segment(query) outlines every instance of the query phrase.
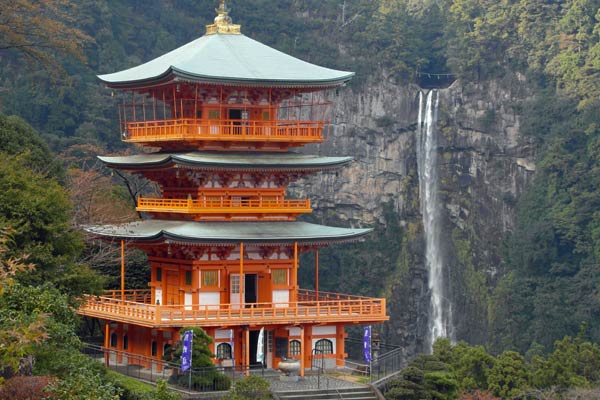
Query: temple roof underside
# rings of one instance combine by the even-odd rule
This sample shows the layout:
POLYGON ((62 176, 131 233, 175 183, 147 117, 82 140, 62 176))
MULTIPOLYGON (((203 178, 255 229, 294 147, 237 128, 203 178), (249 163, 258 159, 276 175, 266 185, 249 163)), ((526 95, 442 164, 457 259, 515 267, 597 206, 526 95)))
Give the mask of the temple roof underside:
POLYGON ((171 81, 198 82, 212 84, 244 86, 273 87, 322 88, 339 86, 350 80, 354 74, 353 72, 335 70, 308 63, 267 46, 244 35, 213 34, 203 36, 162 56, 141 65, 119 72, 97 76, 110 87, 117 88, 151 86, 171 81))
POLYGON ((110 168, 138 170, 143 169, 166 169, 174 166, 210 170, 226 170, 287 171, 308 171, 312 170, 319 171, 338 168, 352 161, 352 157, 324 157, 294 153, 255 153, 193 152, 187 153, 160 153, 113 157, 97 157, 110 168))
POLYGON ((234 245, 241 242, 267 245, 290 244, 295 242, 306 245, 323 245, 356 241, 373 230, 372 229, 340 228, 302 222, 204 222, 161 220, 147 220, 118 225, 89 226, 84 229, 95 236, 137 242, 183 243, 187 244, 208 245, 220 244, 227 245, 234 245))

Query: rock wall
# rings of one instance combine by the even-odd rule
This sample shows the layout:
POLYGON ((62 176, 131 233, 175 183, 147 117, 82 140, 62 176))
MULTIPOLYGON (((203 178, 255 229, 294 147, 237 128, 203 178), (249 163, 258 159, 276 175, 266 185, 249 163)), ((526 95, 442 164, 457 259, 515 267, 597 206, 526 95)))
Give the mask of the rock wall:
MULTIPOLYGON (((516 202, 527 187, 535 171, 535 149, 519 132, 520 105, 529 95, 524 77, 515 76, 499 81, 465 85, 458 81, 448 88, 440 90, 438 127, 440 196, 443 208, 444 243, 449 299, 454 315, 454 338, 482 344, 487 337, 487 314, 491 300, 489 294, 497 276, 502 238, 514 227, 516 202)), ((390 208, 399 220, 403 234, 388 244, 400 250, 400 256, 387 260, 384 293, 375 293, 387 296, 390 321, 382 330, 385 341, 401 345, 408 356, 424 350, 429 300, 427 273, 423 264, 423 238, 416 164, 415 141, 419 87, 412 85, 397 85, 381 73, 362 86, 344 88, 336 99, 335 123, 330 136, 324 144, 305 148, 306 152, 327 155, 352 155, 356 160, 349 166, 339 171, 320 174, 300 182, 292 188, 295 195, 312 197, 317 217, 321 222, 335 222, 353 226, 376 226, 386 229, 390 208)), ((376 233, 369 240, 379 240, 376 233)))

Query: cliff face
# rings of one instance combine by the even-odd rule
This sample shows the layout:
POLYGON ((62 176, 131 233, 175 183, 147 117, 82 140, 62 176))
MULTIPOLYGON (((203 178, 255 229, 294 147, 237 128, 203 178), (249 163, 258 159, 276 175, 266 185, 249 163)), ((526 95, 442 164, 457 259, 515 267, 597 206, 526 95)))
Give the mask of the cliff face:
MULTIPOLYGON (((307 195, 313 198, 317 218, 322 222, 379 227, 369 241, 378 241, 392 219, 399 221, 401 232, 382 247, 397 250, 381 255, 385 263, 386 276, 381 276, 383 292, 371 294, 387 296, 391 320, 383 330, 386 341, 402 345, 408 355, 424 350, 429 304, 429 294, 423 254, 423 237, 416 163, 416 132, 419 88, 413 85, 399 86, 382 75, 358 88, 344 88, 336 100, 335 126, 327 143, 305 150, 328 155, 352 155, 355 159, 351 166, 337 172, 320 174, 301 182, 292 189, 298 195, 307 195)), ((514 226, 516 201, 527 187, 535 171, 534 148, 519 134, 519 104, 528 97, 527 85, 523 78, 517 76, 507 80, 465 85, 457 81, 450 88, 440 90, 439 113, 437 127, 438 141, 439 195, 442 207, 443 251, 447 276, 447 291, 454 322, 454 337, 475 343, 484 342, 487 332, 489 293, 498 271, 502 239, 514 226)), ((372 247, 368 244, 363 248, 370 252, 372 247)), ((327 266, 322 266, 323 274, 327 274, 327 266)), ((334 251, 345 252, 342 246, 334 251)))

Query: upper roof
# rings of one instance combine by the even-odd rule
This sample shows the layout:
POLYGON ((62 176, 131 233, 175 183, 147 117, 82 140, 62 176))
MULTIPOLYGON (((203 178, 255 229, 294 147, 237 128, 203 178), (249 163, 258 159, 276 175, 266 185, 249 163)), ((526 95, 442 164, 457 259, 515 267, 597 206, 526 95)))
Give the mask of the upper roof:
POLYGON ((304 244, 325 244, 355 241, 372 231, 372 229, 340 228, 295 221, 291 222, 205 222, 162 220, 147 220, 118 225, 89 226, 84 229, 95 236, 140 242, 164 242, 206 244, 233 244, 242 242, 247 243, 273 244, 298 242, 304 244))
POLYGON ((242 34, 225 34, 217 33, 203 36, 160 57, 135 67, 115 73, 97 76, 110 87, 130 87, 151 85, 160 82, 175 80, 221 84, 250 86, 293 87, 330 87, 339 85, 350 80, 354 74, 353 72, 335 70, 308 63, 267 46, 242 34))
POLYGON ((352 157, 326 157, 289 152, 283 153, 231 152, 203 152, 198 151, 185 153, 164 153, 144 154, 128 156, 106 157, 97 157, 109 167, 121 169, 158 169, 168 168, 174 165, 197 169, 214 170, 240 169, 247 170, 297 171, 326 170, 340 167, 352 161, 352 157))

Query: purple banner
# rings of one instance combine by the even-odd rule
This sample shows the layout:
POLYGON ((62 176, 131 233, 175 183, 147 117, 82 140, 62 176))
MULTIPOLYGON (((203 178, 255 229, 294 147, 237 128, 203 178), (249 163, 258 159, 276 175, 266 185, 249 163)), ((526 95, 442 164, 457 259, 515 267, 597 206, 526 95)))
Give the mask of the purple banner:
POLYGON ((191 368, 192 358, 192 351, 193 331, 185 331, 182 344, 181 365, 181 369, 183 372, 191 368))
POLYGON ((363 345, 363 352, 364 358, 366 363, 369 364, 371 363, 371 327, 369 326, 364 328, 363 345))

